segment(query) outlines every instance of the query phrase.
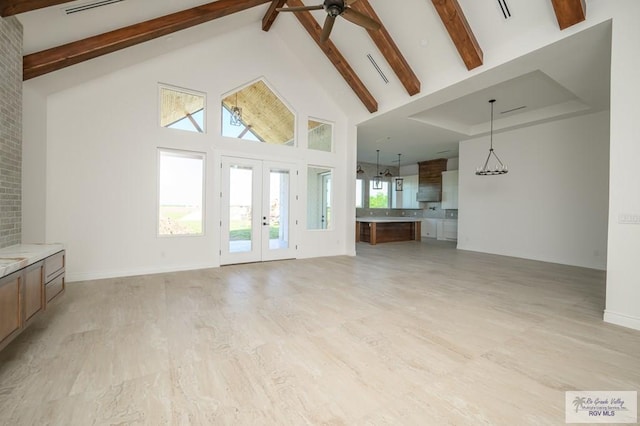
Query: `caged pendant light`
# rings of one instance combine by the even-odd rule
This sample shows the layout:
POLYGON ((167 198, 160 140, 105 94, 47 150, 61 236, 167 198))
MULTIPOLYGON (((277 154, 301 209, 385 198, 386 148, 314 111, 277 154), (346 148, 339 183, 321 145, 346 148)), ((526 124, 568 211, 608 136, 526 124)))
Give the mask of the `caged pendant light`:
POLYGON ((400 175, 396 178, 395 183, 396 191, 398 192, 403 191, 403 179, 404 178, 400 177, 401 158, 401 154, 399 152, 398 157, 398 175, 400 175))
POLYGON ((508 169, 506 165, 504 165, 493 149, 493 117, 494 113, 493 111, 494 107, 495 99, 491 99, 489 102, 491 106, 491 116, 490 139, 490 149, 487 157, 482 167, 477 168, 475 174, 480 176, 499 175, 508 173, 508 169), (489 164, 492 156, 496 159, 495 167, 491 167, 489 164))
POLYGON ((379 168, 379 154, 380 150, 378 149, 377 149, 376 174, 372 179, 373 185, 373 189, 377 190, 382 189, 382 179, 380 175, 379 168))

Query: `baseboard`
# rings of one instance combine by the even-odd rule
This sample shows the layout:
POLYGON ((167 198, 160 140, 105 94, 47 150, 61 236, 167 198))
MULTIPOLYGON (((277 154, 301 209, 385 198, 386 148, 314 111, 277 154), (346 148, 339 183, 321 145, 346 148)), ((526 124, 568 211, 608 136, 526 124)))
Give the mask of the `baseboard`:
POLYGON ((73 282, 126 277, 155 274, 177 272, 203 269, 216 268, 221 265, 216 264, 203 264, 199 265, 193 265, 181 267, 169 267, 147 268, 132 270, 111 271, 85 272, 75 273, 67 271, 65 277, 65 282, 73 282))
POLYGON ((613 324, 637 330, 640 330, 640 318, 632 316, 621 314, 605 310, 604 315, 604 321, 613 324))

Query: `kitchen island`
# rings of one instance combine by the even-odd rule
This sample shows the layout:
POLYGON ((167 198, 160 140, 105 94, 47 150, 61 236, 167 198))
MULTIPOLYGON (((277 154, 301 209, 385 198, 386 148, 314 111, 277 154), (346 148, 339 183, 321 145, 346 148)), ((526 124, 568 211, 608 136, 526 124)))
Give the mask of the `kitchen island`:
POLYGON ((368 242, 372 245, 388 242, 410 241, 411 240, 420 241, 421 237, 421 222, 422 218, 412 217, 356 217, 356 242, 368 242))

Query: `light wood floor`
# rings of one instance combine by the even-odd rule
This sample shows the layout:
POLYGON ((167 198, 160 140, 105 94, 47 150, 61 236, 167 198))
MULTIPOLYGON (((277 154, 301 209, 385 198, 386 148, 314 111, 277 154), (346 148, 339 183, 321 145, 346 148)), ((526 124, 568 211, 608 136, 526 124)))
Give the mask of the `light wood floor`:
POLYGON ((455 250, 453 244, 429 241, 378 245, 358 244, 358 258, 340 257, 233 266, 199 271, 73 283, 58 304, 0 354, 0 423, 8 425, 175 424, 290 425, 319 424, 458 425, 564 425, 564 390, 640 390, 640 332, 602 323, 605 289, 604 272, 455 250))

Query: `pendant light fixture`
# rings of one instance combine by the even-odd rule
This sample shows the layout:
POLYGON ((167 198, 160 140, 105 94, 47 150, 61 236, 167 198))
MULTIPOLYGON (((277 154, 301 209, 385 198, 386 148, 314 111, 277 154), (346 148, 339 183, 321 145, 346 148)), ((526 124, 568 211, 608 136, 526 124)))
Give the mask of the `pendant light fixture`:
POLYGON ((491 106, 491 116, 490 139, 490 149, 487 157, 485 161, 483 166, 476 169, 476 175, 483 176, 495 175, 499 175, 508 173, 508 168, 502 162, 496 154, 493 148, 493 115, 494 104, 496 100, 492 98, 489 102, 491 106), (494 167, 488 164, 492 156, 495 157, 496 162, 494 167))
POLYGON ((400 157, 401 159, 401 155, 399 152, 398 156, 398 177, 395 180, 395 185, 397 193, 398 192, 403 191, 403 178, 401 177, 399 177, 400 175, 400 162, 401 164, 400 157))
POLYGON ((238 105, 238 94, 236 91, 235 101, 235 105, 231 110, 230 124, 234 126, 241 126, 242 124, 242 110, 238 105))
POLYGON ((378 149, 377 148, 376 174, 372 179, 372 183, 373 183, 372 187, 373 189, 378 190, 382 189, 382 179, 380 175, 379 168, 379 154, 380 150, 378 149))

